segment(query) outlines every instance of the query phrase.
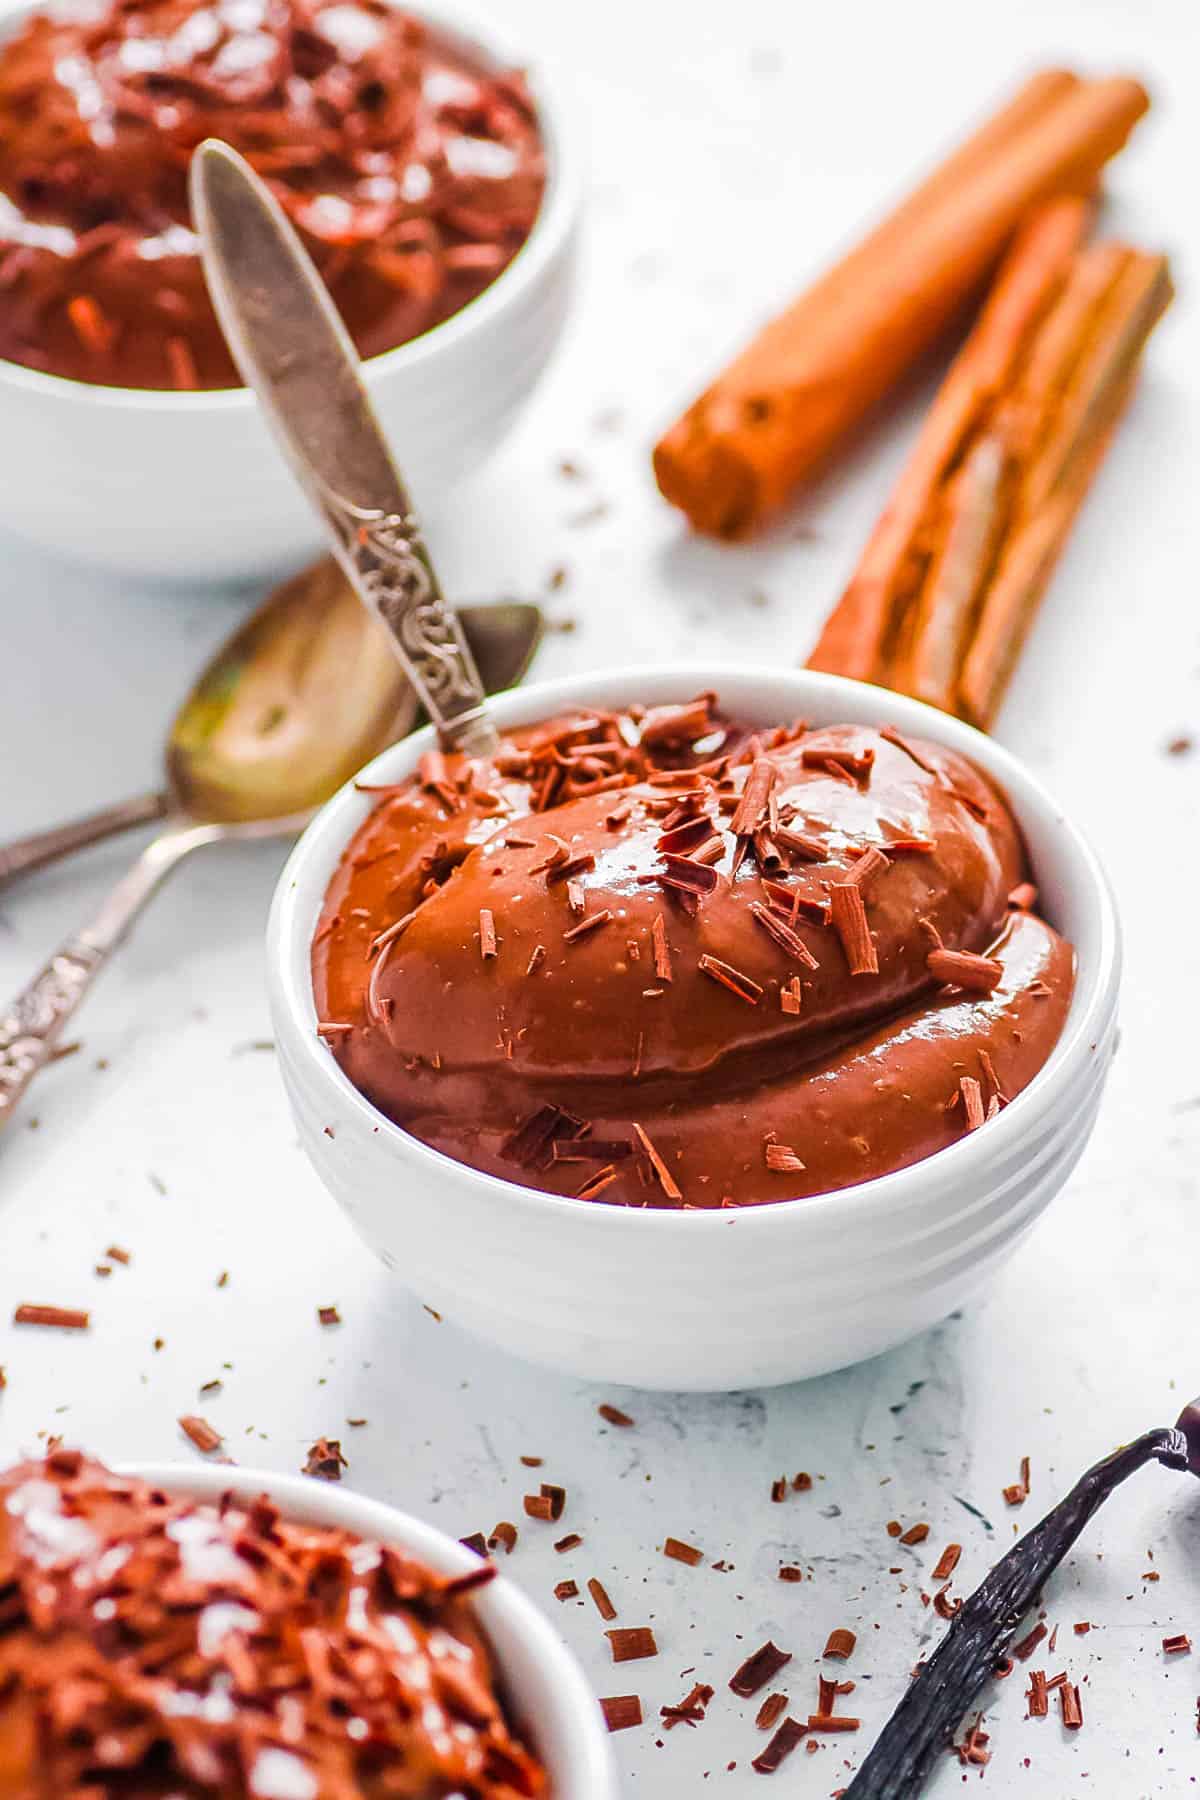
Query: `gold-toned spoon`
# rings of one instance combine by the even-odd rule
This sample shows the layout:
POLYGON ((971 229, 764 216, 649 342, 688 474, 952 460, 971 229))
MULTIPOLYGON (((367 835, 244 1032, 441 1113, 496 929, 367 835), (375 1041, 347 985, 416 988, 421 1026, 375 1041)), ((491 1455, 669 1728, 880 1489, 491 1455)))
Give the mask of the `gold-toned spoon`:
MULTIPOLYGON (((351 773, 387 745, 413 730, 422 717, 420 705, 377 623, 362 608, 336 564, 328 558, 310 566, 273 591, 215 654, 176 715, 164 753, 172 788, 148 792, 71 822, 0 844, 0 885, 128 830, 167 817, 178 794, 186 797, 192 813, 204 809, 206 785, 215 782, 214 801, 223 819, 239 786, 250 793, 249 805, 260 815, 271 791, 282 791, 286 811, 321 805, 351 773), (324 733, 312 730, 318 711, 324 733)), ((512 601, 458 609, 486 691, 498 692, 521 680, 541 639, 544 618, 536 605, 512 601)))
MULTIPOLYGON (((379 622, 367 611, 336 564, 330 559, 304 571, 279 588, 212 659, 180 709, 168 738, 163 830, 150 843, 86 929, 66 941, 0 1018, 0 1127, 35 1074, 51 1057, 67 1020, 166 874, 192 850, 215 841, 295 835, 324 801, 375 753, 415 727, 421 708, 379 622)), ((487 692, 513 685, 524 674, 540 638, 542 620, 538 607, 516 602, 461 610, 459 615, 487 692)))

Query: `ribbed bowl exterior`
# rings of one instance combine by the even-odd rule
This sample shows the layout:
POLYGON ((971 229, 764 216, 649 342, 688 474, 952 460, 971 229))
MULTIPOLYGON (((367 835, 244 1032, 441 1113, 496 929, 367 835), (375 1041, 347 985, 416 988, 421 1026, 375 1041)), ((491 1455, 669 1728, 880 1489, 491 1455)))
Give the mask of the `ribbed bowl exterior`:
MULTIPOLYGON (((368 801, 349 790, 331 803, 298 846, 280 882, 270 927, 269 970, 279 1061, 304 1148, 318 1173, 370 1246, 421 1299, 454 1322, 503 1348, 574 1375, 652 1388, 709 1390, 773 1384, 818 1374, 878 1353, 936 1322, 979 1289, 1012 1253, 1068 1177, 1092 1131, 1115 1042, 1120 955, 1115 917, 1105 881, 1086 846, 1029 776, 993 743, 913 702, 829 676, 703 669, 634 672, 562 682, 506 697, 497 708, 504 723, 535 719, 572 704, 681 698, 714 686, 730 709, 764 723, 800 714, 816 721, 889 719, 905 730, 949 742, 989 770, 1009 794, 1028 836, 1050 914, 1077 946, 1080 972, 1067 1028, 1047 1067, 997 1120, 943 1152, 903 1172, 830 1195, 736 1211, 660 1213, 565 1201, 484 1176, 428 1149, 391 1125, 347 1082, 316 1035, 307 952, 325 884, 368 801)), ((376 759, 370 779, 394 780, 414 763, 421 746, 414 739, 376 759)))
MULTIPOLYGON (((0 526, 74 559, 144 578, 212 582, 272 576, 325 547, 318 523, 248 392, 170 393, 113 389, 58 379, 0 360, 0 526)), ((531 80, 547 145, 548 191, 532 235, 505 273, 472 304, 426 336, 363 364, 367 388, 420 512, 434 521, 454 488, 486 459, 513 425, 558 341, 572 294, 579 192, 559 106, 535 75, 531 80)), ((433 0, 414 9, 500 66, 530 66, 520 48, 503 44, 491 25, 475 27, 451 0, 433 0)), ((33 6, 6 9, 0 32, 13 32, 33 6)))

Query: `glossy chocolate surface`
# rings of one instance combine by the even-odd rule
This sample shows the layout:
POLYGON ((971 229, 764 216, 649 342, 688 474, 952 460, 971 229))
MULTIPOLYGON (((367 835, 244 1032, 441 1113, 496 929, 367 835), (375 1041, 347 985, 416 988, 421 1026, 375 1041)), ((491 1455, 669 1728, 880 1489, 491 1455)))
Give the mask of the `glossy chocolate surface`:
POLYGON ((224 138, 244 153, 268 182, 302 235, 364 357, 406 342, 461 309, 502 272, 531 231, 545 184, 543 148, 531 103, 519 74, 489 72, 407 14, 376 0, 108 0, 108 4, 37 14, 0 48, 0 357, 76 380, 133 388, 216 388, 240 385, 207 296, 188 212, 185 182, 191 149, 208 135, 224 138))
POLYGON ((753 739, 748 729, 713 718, 688 720, 686 741, 661 738, 663 710, 649 716, 650 747, 640 744, 638 717, 605 715, 520 732, 494 765, 438 764, 381 796, 335 874, 313 948, 315 994, 330 1050, 357 1086, 388 1116, 446 1155, 514 1181, 587 1198, 600 1172, 604 1202, 647 1206, 753 1204, 829 1191, 908 1165, 961 1138, 969 1123, 961 1081, 978 1082, 983 1112, 993 1114, 1033 1079, 1059 1036, 1073 986, 1073 951, 1045 922, 1008 902, 1027 874, 1020 835, 1004 800, 977 770, 949 750, 843 725, 753 739), (856 974, 829 906, 831 892, 858 879, 878 972, 856 974), (927 959, 936 945, 992 958, 990 993, 937 981, 927 959), (739 807, 749 779, 770 784, 755 831, 739 807))
POLYGON ((444 1579, 398 1552, 332 1528, 291 1524, 267 1501, 210 1506, 181 1501, 63 1450, 0 1475, 0 1800, 401 1800, 551 1800, 539 1763, 510 1730, 496 1694, 491 1657, 467 1601, 444 1579))

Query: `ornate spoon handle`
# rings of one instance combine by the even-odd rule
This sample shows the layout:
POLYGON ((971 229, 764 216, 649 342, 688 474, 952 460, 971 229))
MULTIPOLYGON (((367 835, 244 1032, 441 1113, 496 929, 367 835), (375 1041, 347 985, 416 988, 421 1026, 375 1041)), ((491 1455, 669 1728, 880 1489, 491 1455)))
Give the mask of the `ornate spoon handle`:
POLYGON ((299 483, 326 524, 336 556, 359 597, 386 627, 394 649, 447 747, 485 754, 499 742, 461 621, 445 603, 408 490, 401 478, 361 380, 357 351, 315 267, 276 199, 241 156, 221 140, 209 139, 192 154, 189 192, 209 291, 235 363, 256 398, 299 483))
POLYGON ((145 794, 59 826, 0 845, 0 885, 20 874, 32 871, 134 827, 163 818, 168 810, 169 797, 163 792, 145 794))
POLYGON ((168 829, 153 841, 108 896, 92 923, 65 941, 0 1016, 0 1129, 5 1125, 36 1074, 53 1056, 64 1030, 100 972, 166 874, 188 852, 217 834, 212 827, 181 826, 168 829))

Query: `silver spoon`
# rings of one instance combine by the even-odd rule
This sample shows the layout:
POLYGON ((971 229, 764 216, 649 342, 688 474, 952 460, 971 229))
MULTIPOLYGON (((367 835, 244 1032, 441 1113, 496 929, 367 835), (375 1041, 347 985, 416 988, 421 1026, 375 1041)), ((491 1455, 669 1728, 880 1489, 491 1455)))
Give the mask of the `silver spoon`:
MULTIPOLYGON (((191 201, 212 301, 242 377, 253 390, 295 473, 328 528, 334 554, 359 598, 384 624, 397 657, 447 747, 485 755, 499 742, 476 668, 458 620, 445 603, 408 495, 392 460, 360 378, 357 355, 324 286, 282 211, 243 159, 228 146, 210 139, 192 156, 191 201)), ((217 821, 193 816, 182 806, 165 831, 150 844, 89 926, 65 943, 0 1019, 0 1127, 5 1123, 38 1070, 51 1058, 63 1031, 95 978, 167 872, 194 847, 224 838, 273 836, 304 822, 285 815, 217 821)))

